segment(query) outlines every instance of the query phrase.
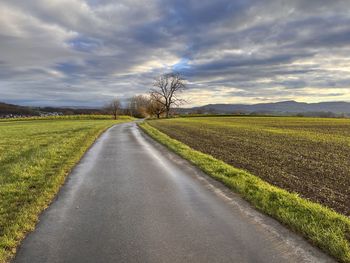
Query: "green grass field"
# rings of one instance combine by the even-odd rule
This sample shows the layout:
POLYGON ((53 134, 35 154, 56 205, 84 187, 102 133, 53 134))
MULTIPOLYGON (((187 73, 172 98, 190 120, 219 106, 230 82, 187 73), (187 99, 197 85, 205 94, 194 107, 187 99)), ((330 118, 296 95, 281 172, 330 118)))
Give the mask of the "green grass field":
POLYGON ((0 262, 6 262, 14 253, 16 247, 27 232, 33 230, 39 214, 50 202, 64 181, 67 174, 102 131, 114 124, 129 121, 130 117, 123 117, 118 120, 110 120, 100 117, 93 117, 94 120, 88 120, 87 116, 72 117, 66 118, 58 118, 50 120, 23 120, 17 121, 13 120, 0 122, 0 236, 0 262))
POLYGON ((338 119, 256 117, 227 117, 217 118, 209 117, 207 118, 183 118, 149 121, 141 126, 148 134, 200 168, 207 173, 240 194, 257 208, 285 224, 342 262, 350 262, 350 219, 341 213, 349 215, 349 187, 350 120, 338 119))

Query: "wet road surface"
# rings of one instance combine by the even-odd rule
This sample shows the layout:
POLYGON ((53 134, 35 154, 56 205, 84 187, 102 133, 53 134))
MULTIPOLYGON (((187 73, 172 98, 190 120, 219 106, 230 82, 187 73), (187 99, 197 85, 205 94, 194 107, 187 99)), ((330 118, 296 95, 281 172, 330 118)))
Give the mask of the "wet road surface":
POLYGON ((35 231, 28 235, 20 247, 14 262, 40 263, 45 262, 85 263, 92 262, 266 262, 333 262, 330 258, 272 219, 256 211, 238 196, 204 174, 142 133, 135 123, 127 123, 114 126, 102 135, 85 155, 69 176, 65 184, 51 205, 42 215, 35 231))

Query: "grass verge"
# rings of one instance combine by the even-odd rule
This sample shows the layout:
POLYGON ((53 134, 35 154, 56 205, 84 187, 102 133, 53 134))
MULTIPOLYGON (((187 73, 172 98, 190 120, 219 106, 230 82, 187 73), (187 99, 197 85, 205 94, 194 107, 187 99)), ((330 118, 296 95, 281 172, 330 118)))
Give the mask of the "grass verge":
POLYGON ((179 155, 194 164, 206 173, 238 193, 258 209, 275 218, 296 232, 301 234, 312 243, 320 248, 341 262, 350 263, 350 219, 328 208, 321 205, 302 198, 295 194, 271 185, 258 177, 239 169, 233 167, 211 156, 192 149, 188 146, 170 137, 144 122, 139 125, 147 134, 179 155))
POLYGON ((34 229, 39 215, 50 203, 65 180, 66 176, 87 150, 99 136, 105 130, 115 124, 129 121, 133 119, 124 118, 119 120, 40 120, 0 122, 0 230, 0 263, 8 262, 15 253, 17 247, 26 234, 34 229))

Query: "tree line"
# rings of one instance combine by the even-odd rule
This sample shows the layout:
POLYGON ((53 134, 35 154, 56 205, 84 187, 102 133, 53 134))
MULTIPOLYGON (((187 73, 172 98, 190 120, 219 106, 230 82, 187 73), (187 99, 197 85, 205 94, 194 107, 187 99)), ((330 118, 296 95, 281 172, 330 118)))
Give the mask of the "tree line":
POLYGON ((128 115, 140 118, 149 117, 155 117, 159 118, 163 116, 167 118, 170 116, 171 110, 185 102, 183 99, 179 98, 179 94, 186 88, 185 81, 179 73, 168 73, 162 75, 155 80, 153 86, 147 95, 136 95, 129 99, 127 103, 127 107, 122 107, 122 104, 119 98, 114 98, 107 106, 105 110, 114 116, 116 120, 119 114, 128 115))

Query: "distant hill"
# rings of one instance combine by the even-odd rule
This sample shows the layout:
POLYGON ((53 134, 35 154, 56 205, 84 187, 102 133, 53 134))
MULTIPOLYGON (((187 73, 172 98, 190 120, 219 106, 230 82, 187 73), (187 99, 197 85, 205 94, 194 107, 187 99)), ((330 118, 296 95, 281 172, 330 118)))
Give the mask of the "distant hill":
POLYGON ((192 109, 181 109, 186 113, 213 113, 226 114, 233 113, 250 114, 254 113, 259 114, 268 114, 291 115, 301 114, 310 115, 319 115, 322 113, 332 113, 336 115, 344 114, 345 115, 350 116, 350 102, 331 102, 309 103, 305 103, 293 101, 281 101, 283 102, 269 103, 263 103, 248 105, 250 104, 209 104, 204 106, 191 108, 192 109))
POLYGON ((17 105, 4 103, 0 102, 0 115, 11 114, 19 114, 30 115, 34 115, 36 111, 32 108, 31 107, 19 106, 17 105))
MULTIPOLYGON (((184 108, 176 109, 177 112, 181 114, 199 113, 208 114, 242 114, 265 115, 280 115, 287 116, 291 115, 314 116, 328 117, 345 116, 350 117, 350 102, 331 102, 309 103, 304 103, 293 101, 284 101, 280 102, 272 103, 246 104, 210 104, 198 107, 190 108, 184 108)), ((104 113, 104 109, 93 109, 69 107, 59 108, 61 107, 30 107, 4 103, 0 102, 0 118, 9 115, 38 116, 47 113, 57 113, 66 115, 77 114, 95 114, 104 113)))
POLYGON ((45 113, 58 113, 66 115, 77 114, 98 114, 103 112, 103 110, 101 109, 93 109, 66 107, 62 108, 56 107, 34 107, 22 106, 0 102, 0 117, 6 117, 7 115, 26 116, 34 116, 45 115, 45 113))

